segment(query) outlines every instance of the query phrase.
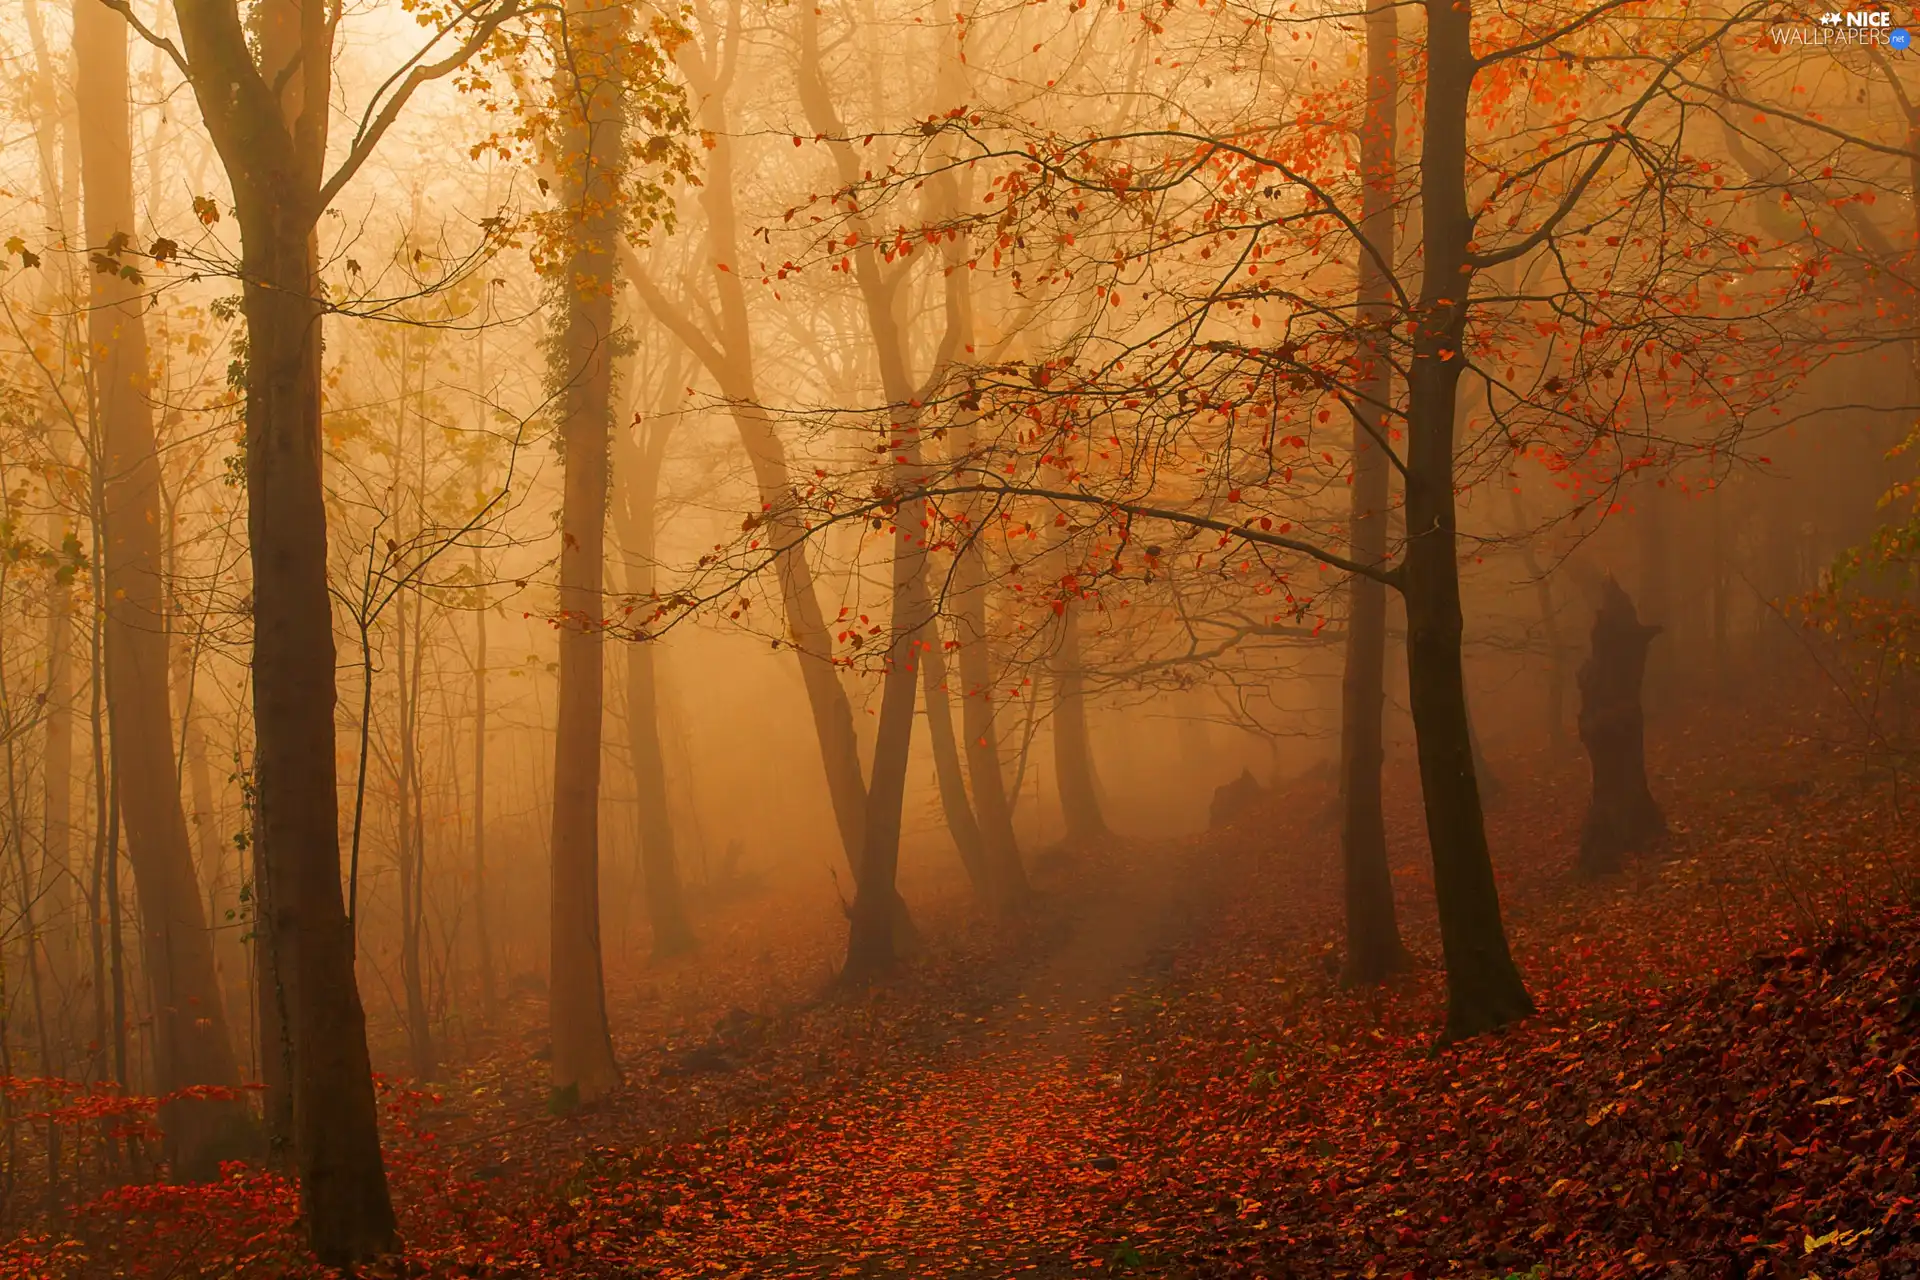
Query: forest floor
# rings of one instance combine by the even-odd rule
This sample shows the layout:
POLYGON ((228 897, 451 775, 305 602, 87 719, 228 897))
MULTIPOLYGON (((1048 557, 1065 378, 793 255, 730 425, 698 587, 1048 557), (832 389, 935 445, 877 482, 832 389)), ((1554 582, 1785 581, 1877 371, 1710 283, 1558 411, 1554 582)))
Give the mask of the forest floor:
MULTIPOLYGON (((1587 780, 1578 750, 1494 759, 1490 828, 1514 950, 1542 1013, 1511 1031, 1434 1052, 1444 998, 1416 786, 1402 763, 1391 772, 1390 832, 1413 971, 1385 989, 1353 994, 1335 984, 1340 901, 1330 788, 1301 782, 1233 829, 1181 841, 1107 846, 1036 859, 1036 907, 1013 926, 979 921, 957 894, 914 902, 928 945, 899 981, 858 997, 824 990, 842 936, 836 922, 775 893, 714 908, 698 955, 613 981, 628 1088, 599 1107, 548 1114, 537 996, 510 1006, 478 1063, 432 1091, 388 1089, 389 1153, 410 1256, 369 1274, 525 1276, 950 1277, 1402 1275, 1918 1275, 1920 978, 1920 866, 1911 807, 1850 751, 1845 709, 1671 715, 1650 727, 1650 767, 1673 829, 1670 847, 1604 884, 1571 875, 1587 780)), ((0 1274, 282 1275, 299 1269, 290 1189, 270 1175, 238 1169, 212 1188, 126 1187, 44 1222, 0 1251, 0 1274)))

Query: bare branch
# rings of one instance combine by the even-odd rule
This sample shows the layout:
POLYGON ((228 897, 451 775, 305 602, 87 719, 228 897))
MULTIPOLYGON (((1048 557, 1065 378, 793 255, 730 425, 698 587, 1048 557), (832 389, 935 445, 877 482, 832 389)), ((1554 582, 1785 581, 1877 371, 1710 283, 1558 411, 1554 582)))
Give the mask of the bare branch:
MULTIPOLYGON (((931 498, 977 494, 1039 498, 1061 503, 1096 507, 1109 512, 1213 531, 1248 542, 1295 552, 1329 566, 1400 589, 1403 574, 1398 566, 1386 568, 1364 564, 1305 540, 1183 511, 1083 493, 997 482, 932 485, 906 496, 910 498, 931 498)), ((901 495, 893 495, 891 501, 901 501, 901 495)))
POLYGON ((154 47, 166 53, 183 76, 191 77, 191 71, 183 55, 171 39, 161 35, 145 24, 133 11, 129 0, 99 0, 109 9, 121 15, 141 38, 154 47))
POLYGON ((388 78, 373 96, 343 162, 319 192, 318 209, 326 208, 365 163, 418 88, 461 69, 491 39, 499 27, 523 11, 523 0, 469 0, 438 35, 444 36, 462 21, 472 20, 476 26, 452 53, 433 64, 421 61, 438 42, 439 37, 421 48, 388 78))

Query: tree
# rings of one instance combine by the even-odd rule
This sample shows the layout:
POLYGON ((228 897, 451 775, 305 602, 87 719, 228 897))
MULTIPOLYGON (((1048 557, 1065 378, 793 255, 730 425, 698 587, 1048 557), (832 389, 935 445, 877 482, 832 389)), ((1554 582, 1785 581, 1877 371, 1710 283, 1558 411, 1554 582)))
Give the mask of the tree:
POLYGON ((1087 550, 1088 574, 1063 564, 1055 611, 1169 576, 1179 552, 1273 600, 1261 628, 1311 619, 1323 587, 1301 583, 1298 560, 1397 589, 1407 604, 1409 685, 1449 982, 1448 1040, 1493 1029, 1534 1008, 1509 951, 1486 832, 1462 667, 1459 495, 1537 458, 1581 508, 1604 514, 1633 473, 1737 449, 1801 374, 1782 352, 1833 350, 1834 336, 1789 293, 1812 288, 1811 266, 1736 296, 1719 282, 1752 274, 1745 193, 1725 182, 1721 157, 1694 153, 1692 119, 1726 114, 1727 96, 1694 76, 1751 8, 1651 28, 1615 3, 1487 14, 1433 0, 1417 112, 1424 126, 1400 187, 1420 214, 1419 252, 1397 262, 1369 252, 1367 192, 1379 184, 1334 135, 1362 134, 1369 94, 1306 78, 1299 122, 1271 116, 1091 135, 981 108, 926 118, 922 160, 867 178, 868 187, 904 190, 942 168, 946 137, 968 139, 958 163, 992 173, 991 265, 1028 291, 1092 276, 1098 306, 1037 359, 982 368, 966 399, 990 401, 997 438, 929 479, 921 493, 938 502, 984 492, 1004 504, 1041 501, 1087 550), (1360 426, 1404 483, 1403 545, 1384 561, 1335 551, 1339 520, 1325 486, 1345 480, 1320 427, 1337 411, 1360 426), (1386 281, 1366 308, 1328 302, 1327 276, 1340 261, 1377 263, 1386 281), (1406 391, 1390 397, 1372 382, 1382 350, 1406 391), (1174 527, 1175 549, 1142 534, 1151 523, 1174 527), (1474 151, 1484 119, 1510 131, 1474 151), (1468 368, 1478 374, 1471 404, 1460 389, 1468 368), (1082 245, 1063 262, 1054 245, 1082 245), (1275 318, 1279 336, 1252 333, 1275 318), (1642 63, 1619 51, 1645 45, 1642 63))
MULTIPOLYGON (((74 871, 73 754, 74 743, 73 574, 57 575, 50 583, 47 625, 48 677, 43 756, 42 920, 48 985, 63 996, 73 981, 78 964, 74 892, 78 879, 74 871)), ((66 110, 38 0, 26 0, 22 7, 36 66, 30 102, 40 190, 55 236, 65 245, 78 203, 70 170, 78 164, 62 165, 62 155, 76 152, 77 114, 66 110)), ((68 532, 59 515, 49 512, 43 541, 52 547, 77 536, 68 532)), ((75 1038, 65 1026, 57 1028, 58 1057, 48 1068, 66 1070, 66 1046, 75 1038)), ((65 448, 52 446, 58 470, 66 469, 65 448)))
POLYGON ((1406 600, 1409 689, 1448 979, 1447 1038, 1471 1036, 1533 1013, 1534 1007, 1511 956, 1502 919, 1476 776, 1461 660, 1462 617, 1458 570, 1455 451, 1458 394, 1473 263, 1469 247, 1476 226, 1467 201, 1467 143, 1472 83, 1480 64, 1472 51, 1472 8, 1447 0, 1426 0, 1428 62, 1420 175, 1423 229, 1421 289, 1410 310, 1414 327, 1408 371, 1407 444, 1405 463, 1406 549, 1398 584, 1406 600))
POLYGON ((596 0, 572 0, 566 11, 565 55, 556 74, 555 100, 563 105, 556 141, 559 200, 566 222, 557 284, 563 309, 559 337, 559 439, 565 470, 559 563, 559 672, 551 843, 550 1010, 553 1088, 576 1101, 594 1101, 620 1083, 607 1020, 600 936, 598 815, 602 724, 605 527, 616 337, 612 294, 620 219, 618 196, 625 166, 624 85, 614 54, 625 22, 622 10, 596 0))
POLYGON ((1662 627, 1639 623, 1633 602, 1611 576, 1605 581, 1592 629, 1592 649, 1578 676, 1582 698, 1578 727, 1592 766, 1592 795, 1581 838, 1579 869, 1588 876, 1619 871, 1626 854, 1639 851, 1666 834, 1665 819, 1648 786, 1645 767, 1642 692, 1649 648, 1662 627))
POLYGON ((807 553, 807 536, 790 497, 794 478, 775 415, 761 398, 747 293, 736 265, 743 261, 735 202, 735 136, 729 122, 728 104, 739 66, 744 23, 736 0, 721 23, 703 6, 699 7, 701 38, 687 40, 675 48, 676 60, 698 100, 698 120, 705 148, 706 172, 697 200, 705 217, 702 279, 711 281, 715 304, 710 334, 695 323, 693 307, 671 301, 637 259, 628 259, 628 279, 651 314, 691 350, 720 390, 753 471, 760 507, 756 522, 774 549, 774 572, 784 612, 784 637, 796 657, 809 705, 841 845, 856 881, 859 874, 867 798, 852 707, 834 663, 834 648, 807 553))
MULTIPOLYGON (((962 697, 962 725, 971 807, 965 809, 966 791, 958 786, 950 813, 975 829, 979 852, 978 886, 988 901, 1002 911, 1021 905, 1029 889, 1002 767, 995 702, 996 658, 988 615, 989 569, 983 528, 987 505, 976 498, 954 514, 958 527, 948 597, 962 697)), ((966 367, 979 361, 970 237, 959 235, 965 194, 959 172, 950 166, 939 169, 929 181, 929 221, 946 231, 941 244, 942 288, 946 310, 947 348, 954 353, 953 379, 963 383, 966 367)), ((970 86, 962 39, 965 14, 960 14, 940 49, 936 91, 942 112, 964 107, 970 86)), ((948 435, 950 456, 965 457, 976 447, 976 412, 962 403, 954 406, 948 435)), ((929 724, 937 745, 952 737, 936 720, 934 688, 947 684, 940 642, 927 649, 929 724)))
POLYGON ((1080 607, 1070 590, 1060 600, 1058 636, 1050 670, 1053 704, 1053 732, 1055 771, 1067 842, 1078 845, 1092 845, 1108 839, 1111 834, 1101 808, 1086 713, 1086 701, 1079 626, 1080 607))
MULTIPOLYGON (((199 894, 190 838, 180 799, 169 697, 168 594, 163 562, 159 459, 151 407, 140 270, 127 260, 134 222, 126 23, 104 6, 85 2, 75 9, 76 72, 89 89, 78 96, 86 235, 94 248, 88 331, 93 354, 94 411, 100 426, 104 547, 104 654, 115 778, 140 900, 142 958, 155 1016, 155 1086, 165 1096, 195 1085, 236 1088, 241 1082, 215 972, 213 940, 199 894)), ((241 1145, 246 1105, 237 1094, 223 1098, 179 1099, 164 1103, 161 1115, 169 1159, 189 1177, 209 1177, 241 1145)))
MULTIPOLYGON (((655 640, 637 639, 625 645, 629 749, 639 811, 642 867, 656 960, 690 951, 697 944, 683 901, 661 736, 655 640)), ((615 432, 617 495, 613 508, 625 565, 627 594, 643 602, 657 598, 659 491, 673 421, 664 415, 647 419, 636 413, 635 431, 615 432)), ((678 386, 682 365, 677 362, 668 368, 665 386, 678 386)))
POLYGON ((537 112, 547 167, 558 176, 558 203, 545 220, 539 254, 559 306, 553 366, 559 447, 565 470, 559 563, 559 678, 552 825, 550 1017, 553 1041, 551 1076, 557 1097, 579 1102, 596 1100, 620 1082, 606 1016, 600 933, 598 806, 602 747, 603 637, 610 623, 604 593, 606 516, 616 364, 630 340, 617 323, 614 301, 624 241, 644 236, 668 205, 664 185, 690 173, 691 159, 679 140, 689 129, 685 101, 664 75, 671 50, 686 33, 662 18, 644 28, 618 0, 572 0, 549 30, 553 67, 550 98, 537 112))
MULTIPOLYGON (((1386 563, 1390 470, 1388 457, 1393 405, 1391 355, 1386 330, 1391 325, 1396 117, 1399 108, 1397 9, 1385 0, 1370 0, 1366 12, 1366 87, 1359 160, 1363 185, 1355 319, 1359 334, 1353 413, 1350 555, 1357 561, 1375 566, 1386 563)), ((1382 804, 1384 677, 1387 603, 1386 586, 1376 578, 1357 575, 1350 579, 1341 725, 1341 823, 1346 915, 1345 981, 1357 984, 1375 984, 1408 964, 1397 926, 1382 804)))
MULTIPOLYGON (((101 0, 167 53, 189 83, 231 188, 241 236, 242 309, 248 325, 245 379, 245 473, 253 598, 256 824, 263 946, 268 951, 271 997, 284 1016, 280 1054, 285 1058, 303 1214, 310 1242, 323 1263, 347 1264, 391 1250, 396 1231, 381 1155, 363 1012, 353 973, 353 944, 342 895, 334 746, 335 665, 320 447, 320 350, 324 316, 314 236, 319 219, 364 164, 419 87, 463 67, 519 9, 518 0, 499 0, 453 11, 424 53, 382 86, 330 174, 326 169, 337 12, 321 0, 269 0, 256 15, 257 42, 238 0, 174 0, 179 45, 144 26, 127 0, 101 0), (453 47, 437 60, 430 55, 443 39, 453 47)), ((199 197, 195 209, 209 226, 220 217, 217 202, 199 197)))
MULTIPOLYGON (((423 672, 425 667, 425 599, 417 600, 409 615, 407 590, 395 595, 395 696, 399 738, 394 782, 397 800, 395 855, 398 866, 400 890, 401 974, 410 1062, 416 1080, 434 1080, 439 1068, 427 1005, 423 967, 426 885, 425 795, 421 770, 420 729, 423 672)), ((404 455, 404 437, 396 454, 404 455)))
POLYGON ((476 957, 480 981, 483 1016, 490 1021, 497 1015, 499 1003, 490 912, 486 851, 488 696, 489 653, 486 621, 491 608, 479 546, 474 547, 472 574, 476 598, 473 670, 474 695, 472 754, 473 801, 472 806, 472 865, 473 869, 476 957))
POLYGON ((932 603, 925 581, 931 530, 928 503, 916 493, 925 483, 923 432, 920 409, 931 389, 944 381, 958 333, 950 321, 926 384, 915 384, 899 312, 899 293, 913 264, 903 255, 883 262, 872 227, 851 194, 861 183, 861 166, 842 125, 827 81, 820 50, 818 10, 803 7, 800 16, 799 97, 809 122, 825 140, 850 208, 850 269, 864 310, 886 403, 880 426, 886 463, 885 491, 900 498, 882 505, 890 546, 889 616, 882 662, 882 696, 865 812, 844 980, 865 982, 893 967, 905 908, 896 884, 903 805, 921 654, 935 639, 932 603))

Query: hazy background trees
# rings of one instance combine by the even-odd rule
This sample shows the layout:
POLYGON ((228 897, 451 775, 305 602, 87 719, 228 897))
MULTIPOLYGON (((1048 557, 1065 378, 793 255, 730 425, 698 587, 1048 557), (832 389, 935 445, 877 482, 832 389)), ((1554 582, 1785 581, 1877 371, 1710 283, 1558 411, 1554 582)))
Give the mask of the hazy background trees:
MULTIPOLYGON (((1916 393, 1912 77, 1874 52, 1780 47, 1761 9, 1726 4, 1670 23, 1624 7, 1542 4, 1485 16, 1447 5, 932 8, 695 3, 684 15, 610 1, 351 11, 335 29, 324 5, 30 0, 0 18, 11 128, 0 151, 0 742, 4 742, 5 1072, 166 1095, 164 1158, 182 1175, 270 1149, 301 1172, 316 1241, 348 1258, 390 1241, 368 1067, 429 1080, 490 1049, 515 1008, 539 1005, 553 1106, 584 1104, 619 1086, 619 1009, 651 963, 693 965, 728 895, 760 891, 845 903, 854 976, 878 978, 915 947, 914 903, 958 893, 1014 926, 1036 909, 1029 878, 1058 849, 1197 830, 1219 784, 1337 772, 1350 882, 1349 978, 1373 982, 1405 962, 1380 806, 1379 779, 1422 780, 1459 1035, 1524 1014, 1493 885, 1501 858, 1574 853, 1487 849, 1482 812, 1509 754, 1574 750, 1575 676, 1609 574, 1662 631, 1649 652, 1649 728, 1811 658, 1792 611, 1843 549, 1868 541, 1916 393), (216 1087, 264 1082, 259 1115, 216 1087)), ((53 1182, 103 1175, 49 1125, 38 1137, 53 1182)))

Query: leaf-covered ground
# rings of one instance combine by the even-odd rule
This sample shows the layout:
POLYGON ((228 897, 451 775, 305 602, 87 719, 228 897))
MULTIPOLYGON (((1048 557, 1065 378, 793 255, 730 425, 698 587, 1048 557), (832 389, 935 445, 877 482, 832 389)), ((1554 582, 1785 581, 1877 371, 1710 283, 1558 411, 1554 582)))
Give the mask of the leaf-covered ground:
MULTIPOLYGON (((1012 927, 974 921, 956 894, 918 885, 928 951, 901 981, 861 999, 820 996, 840 940, 831 904, 776 894, 715 909, 700 956, 614 983, 629 1089, 607 1106, 559 1118, 546 1113, 537 998, 514 1005, 480 1065, 427 1093, 390 1089, 391 1153, 412 1254, 384 1270, 433 1275, 701 1276, 1862 1275, 1920 1275, 1915 1175, 1920 960, 1913 835, 1888 783, 1833 746, 1845 725, 1802 710, 1797 722, 1728 715, 1655 727, 1652 768, 1675 830, 1671 848, 1608 884, 1580 884, 1569 871, 1585 792, 1577 755, 1496 760, 1492 833, 1514 945, 1543 1013, 1515 1030, 1434 1054, 1442 992, 1415 786, 1399 772, 1390 819, 1414 972, 1386 991, 1344 993, 1333 982, 1340 915, 1330 791, 1303 783, 1233 831, 1173 844, 1083 851, 1043 865, 1033 921, 1012 927)), ((8 1274, 280 1275, 300 1267, 288 1187, 239 1168, 213 1188, 129 1187, 47 1221, 8 1246, 8 1274)))

